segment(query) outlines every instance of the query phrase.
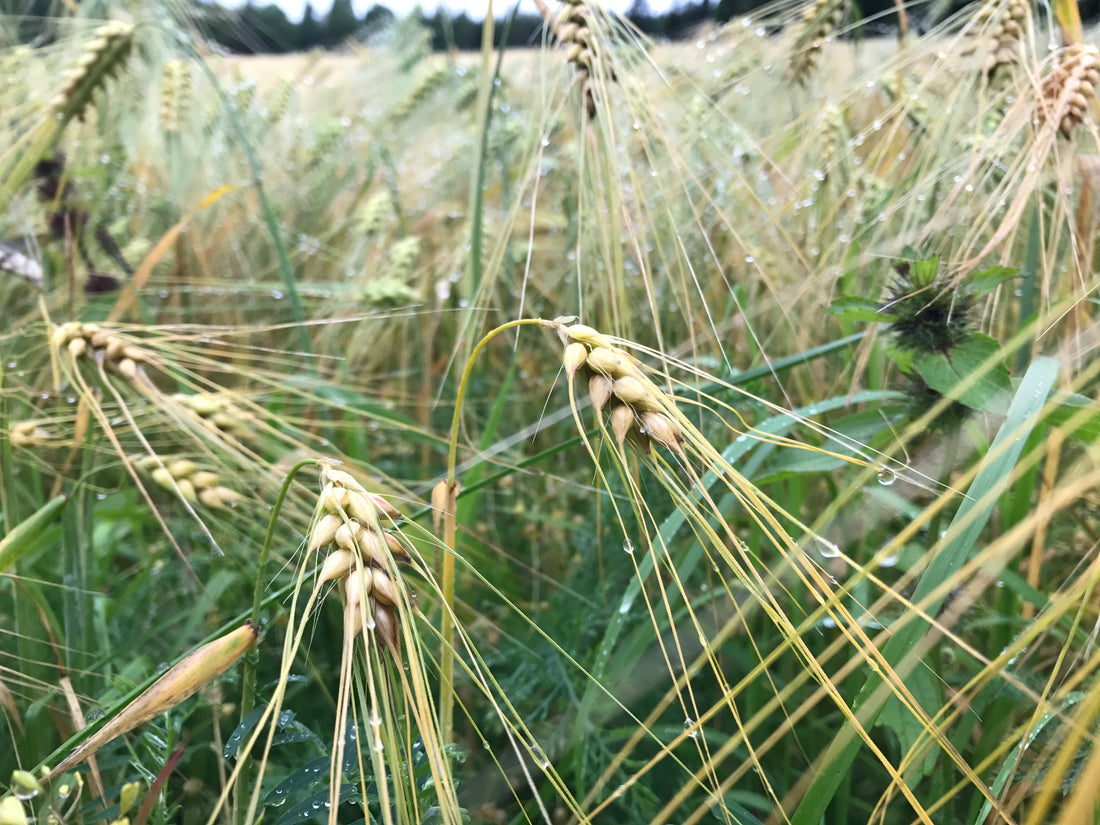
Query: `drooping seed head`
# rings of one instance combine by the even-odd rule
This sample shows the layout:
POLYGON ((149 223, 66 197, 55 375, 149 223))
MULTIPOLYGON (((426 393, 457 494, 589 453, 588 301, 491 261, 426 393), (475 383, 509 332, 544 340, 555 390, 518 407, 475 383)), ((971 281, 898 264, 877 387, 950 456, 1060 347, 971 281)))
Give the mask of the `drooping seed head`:
POLYGON ((373 579, 373 594, 379 602, 388 606, 394 607, 398 604, 399 598, 396 586, 388 574, 375 566, 369 569, 373 579))
POLYGON ((647 381, 643 381, 633 376, 623 376, 615 380, 612 387, 613 394, 624 402, 640 411, 645 410, 656 411, 662 409, 657 397, 658 390, 647 381))
POLYGON ((606 348, 611 345, 606 338, 596 330, 588 326, 581 324, 573 324, 566 329, 566 336, 569 341, 582 343, 588 345, 591 349, 606 348))
POLYGON ((348 522, 340 524, 335 533, 334 538, 337 547, 352 552, 358 552, 359 548, 359 540, 364 532, 362 525, 358 521, 352 520, 348 522))
POLYGON ((625 439, 635 424, 635 418, 633 410, 628 405, 619 405, 612 410, 611 415, 611 426, 617 442, 621 449, 624 445, 625 439))
POLYGON ((612 395, 612 382, 607 376, 597 373, 591 376, 589 382, 589 394, 597 414, 601 413, 612 395))
POLYGON ((387 500, 378 494, 370 493, 369 496, 380 512, 392 521, 397 521, 402 519, 403 515, 400 510, 387 500))
POLYGON ((308 551, 313 551, 334 541, 337 530, 344 525, 341 516, 326 512, 317 522, 311 531, 308 546, 308 551))
POLYGON ((588 349, 583 343, 573 342, 566 346, 563 356, 563 363, 566 373, 571 380, 576 373, 585 363, 588 357, 588 349))
POLYGON ((613 379, 632 374, 632 366, 623 355, 607 348, 596 348, 589 353, 587 359, 587 366, 595 372, 603 374, 613 379))
POLYGON ((392 609, 376 601, 373 616, 375 623, 375 633, 387 646, 395 658, 399 658, 398 632, 397 619, 392 609))
POLYGON ((348 550, 337 549, 327 555, 318 576, 318 582, 321 583, 341 578, 350 574, 356 567, 356 555, 348 550))
POLYGON ((639 429, 641 433, 648 436, 654 441, 682 457, 683 453, 682 443, 684 439, 682 430, 679 424, 661 412, 646 411, 641 414, 639 429))
POLYGON ((347 498, 345 509, 349 516, 358 520, 366 527, 380 530, 381 526, 378 509, 371 497, 364 492, 350 490, 347 498))

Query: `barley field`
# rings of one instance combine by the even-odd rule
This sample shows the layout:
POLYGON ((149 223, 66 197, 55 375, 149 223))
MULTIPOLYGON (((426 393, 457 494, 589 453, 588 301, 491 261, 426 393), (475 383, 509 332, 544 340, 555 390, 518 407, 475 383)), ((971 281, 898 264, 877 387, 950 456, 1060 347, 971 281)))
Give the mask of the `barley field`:
POLYGON ((547 6, 544 42, 500 53, 436 54, 413 19, 333 53, 243 58, 213 52, 183 4, 116 2, 64 6, 55 41, 0 52, 0 824, 548 823, 787 825, 1078 825, 1100 822, 1100 484, 1096 235, 1100 225, 1099 54, 1072 5, 986 0, 903 37, 864 39, 856 10, 842 0, 774 5, 680 43, 655 44, 590 1, 547 6))

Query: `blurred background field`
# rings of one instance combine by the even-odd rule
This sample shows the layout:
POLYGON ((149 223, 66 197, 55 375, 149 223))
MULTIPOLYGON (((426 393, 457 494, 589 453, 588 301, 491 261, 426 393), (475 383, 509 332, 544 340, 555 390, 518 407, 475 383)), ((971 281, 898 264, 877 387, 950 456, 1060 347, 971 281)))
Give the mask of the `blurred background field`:
POLYGON ((667 43, 591 3, 550 5, 525 48, 495 49, 509 18, 489 22, 482 51, 438 50, 436 18, 390 17, 325 52, 235 55, 210 37, 210 11, 178 3, 53 3, 34 39, 23 36, 28 16, 5 9, 0 67, 0 635, 0 822, 344 822, 873 823, 1084 823, 1097 821, 1098 567, 1096 256, 1100 58, 1071 3, 1048 10, 1015 0, 939 10, 911 7, 912 26, 879 36, 849 3, 823 0, 745 10, 667 43), (239 639, 247 619, 260 636, 248 653, 203 646, 204 678, 184 691, 169 665, 211 640, 239 639), (51 777, 82 738, 117 720, 124 734, 51 777), (172 700, 145 719, 142 692, 167 670, 172 700))

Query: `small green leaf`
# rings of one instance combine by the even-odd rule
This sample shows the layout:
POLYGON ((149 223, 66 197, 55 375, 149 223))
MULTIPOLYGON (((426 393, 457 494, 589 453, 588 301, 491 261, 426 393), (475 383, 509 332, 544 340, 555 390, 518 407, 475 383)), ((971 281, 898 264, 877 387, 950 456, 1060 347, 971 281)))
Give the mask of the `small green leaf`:
POLYGON ((1087 444, 1100 443, 1100 410, 1092 399, 1079 394, 1069 393, 1055 393, 1052 398, 1059 402, 1058 406, 1051 410, 1044 420, 1046 424, 1065 428, 1069 435, 1087 444))
POLYGON ((834 300, 827 309, 830 313, 850 321, 877 322, 889 322, 897 318, 890 313, 881 311, 879 303, 864 298, 853 296, 843 296, 834 300))
POLYGON ((897 366, 903 373, 911 373, 913 369, 913 364, 914 354, 912 350, 903 349, 897 346, 896 343, 889 343, 885 349, 885 353, 897 366))
POLYGON ((28 552, 38 547, 44 533, 50 528, 56 525, 58 514, 67 500, 66 496, 58 496, 43 505, 40 509, 16 526, 0 540, 0 573, 5 572, 28 552))
POLYGON ((911 263, 910 282, 913 286, 926 286, 934 281, 939 271, 940 264, 940 260, 938 256, 933 256, 929 258, 911 263))
POLYGON ((1001 266, 995 266, 973 274, 967 278, 966 283, 972 295, 984 295, 993 291, 1003 282, 1019 275, 1019 269, 1001 266))
MULTIPOLYGON (((928 747, 928 731, 923 722, 899 702, 890 701, 879 716, 879 724, 893 732, 900 744, 902 753, 908 754, 919 741, 925 750, 923 757, 906 772, 906 778, 913 782, 930 774, 939 755, 940 748, 935 745, 928 747)), ((940 708, 944 705, 940 688, 929 670, 923 667, 917 667, 905 678, 905 685, 921 708, 928 709, 940 708)))
POLYGON ((948 353, 914 354, 913 367, 929 387, 975 410, 990 411, 1002 411, 1012 389, 1009 373, 1000 358, 1001 348, 997 341, 987 336, 974 333, 948 353))

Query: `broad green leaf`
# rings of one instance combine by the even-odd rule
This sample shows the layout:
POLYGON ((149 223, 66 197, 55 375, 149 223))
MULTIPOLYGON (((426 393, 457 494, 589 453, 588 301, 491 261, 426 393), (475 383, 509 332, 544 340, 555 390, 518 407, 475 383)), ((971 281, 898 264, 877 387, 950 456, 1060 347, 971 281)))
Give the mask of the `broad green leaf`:
POLYGON ((967 278, 966 284, 972 295, 984 295, 993 291, 1003 282, 1019 275, 1019 269, 1001 266, 995 266, 973 274, 967 278))
POLYGON ((1073 393, 1056 393, 1053 400, 1060 401, 1059 405, 1050 411, 1044 421, 1051 426, 1065 427, 1067 434, 1089 444, 1100 442, 1100 409, 1094 401, 1086 396, 1073 393))
POLYGON ((913 369, 914 352, 898 347, 895 343, 891 343, 886 346, 885 351, 887 357, 891 359, 902 372, 907 373, 911 373, 913 369))
POLYGON ((982 334, 972 334, 965 342, 948 353, 916 354, 913 359, 913 368, 929 387, 973 409, 992 412, 1003 411, 1005 402, 1013 390, 1007 369, 999 358, 1001 347, 996 340, 982 334))
POLYGON ((912 266, 910 278, 911 283, 915 286, 926 286, 934 281, 939 271, 940 265, 940 260, 938 256, 933 256, 923 260, 912 262, 912 266))
MULTIPOLYGON (((948 530, 937 544, 911 598, 913 604, 921 604, 927 614, 936 615, 943 603, 945 596, 930 600, 925 599, 943 583, 956 575, 973 553, 977 539, 987 524, 999 498, 1010 482, 1012 473, 1058 374, 1059 364, 1055 359, 1040 357, 1031 364, 1014 397, 1005 419, 948 530)), ((859 731, 866 731, 880 718, 887 704, 894 704, 898 701, 876 668, 867 678, 853 706, 859 722, 847 722, 823 754, 820 768, 790 820, 791 825, 818 825, 864 743, 859 731)), ((901 679, 908 680, 918 663, 917 650, 922 640, 932 629, 926 621, 913 619, 895 626, 882 652, 885 662, 901 679)), ((938 707, 926 707, 924 711, 934 714, 938 707)))
POLYGON ((830 313, 850 321, 875 322, 887 322, 896 320, 896 316, 891 313, 880 311, 880 303, 856 296, 844 296, 834 300, 827 309, 830 313))

